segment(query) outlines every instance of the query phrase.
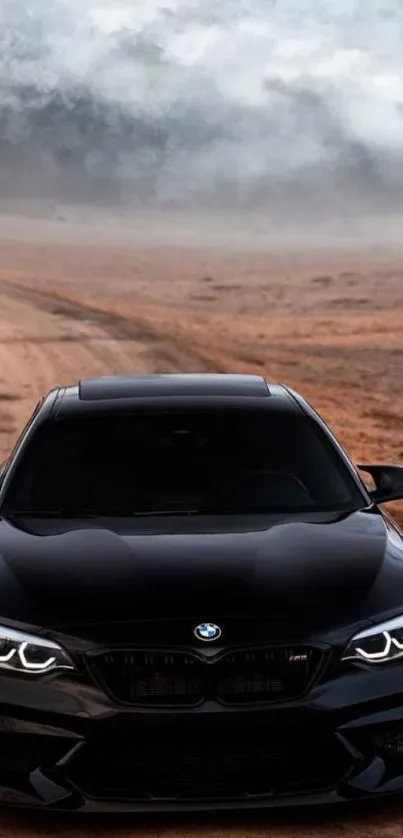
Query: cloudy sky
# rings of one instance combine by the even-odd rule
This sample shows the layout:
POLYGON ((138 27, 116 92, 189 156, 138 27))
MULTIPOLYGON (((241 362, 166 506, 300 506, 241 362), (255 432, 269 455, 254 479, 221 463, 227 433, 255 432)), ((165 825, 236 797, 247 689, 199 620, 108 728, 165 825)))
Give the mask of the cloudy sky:
POLYGON ((0 0, 0 142, 5 163, 0 189, 11 189, 7 172, 24 171, 24 183, 38 185, 37 173, 62 190, 66 183, 101 180, 117 184, 127 198, 159 202, 224 200, 246 202, 270 201, 272 194, 291 194, 292 189, 318 191, 354 182, 356 194, 390 196, 396 201, 403 182, 403 5, 397 0, 231 0, 142 0, 0 0))

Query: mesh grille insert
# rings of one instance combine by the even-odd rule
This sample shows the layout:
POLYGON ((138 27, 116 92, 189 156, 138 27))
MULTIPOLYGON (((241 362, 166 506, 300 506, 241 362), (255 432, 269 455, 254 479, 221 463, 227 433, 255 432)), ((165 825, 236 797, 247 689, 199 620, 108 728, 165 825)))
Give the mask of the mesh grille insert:
POLYGON ((323 656, 319 649, 274 647, 243 651, 229 652, 214 659, 203 660, 194 654, 181 652, 118 650, 98 655, 92 659, 91 666, 96 677, 116 700, 123 703, 153 706, 194 706, 208 699, 227 704, 243 704, 274 701, 298 697, 310 687, 319 671, 323 656))

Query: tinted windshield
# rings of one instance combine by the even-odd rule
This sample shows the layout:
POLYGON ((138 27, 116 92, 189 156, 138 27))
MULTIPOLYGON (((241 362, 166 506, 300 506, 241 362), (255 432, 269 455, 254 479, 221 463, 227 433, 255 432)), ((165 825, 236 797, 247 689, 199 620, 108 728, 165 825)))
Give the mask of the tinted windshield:
POLYGON ((343 463, 322 431, 308 418, 302 415, 270 411, 213 411, 201 413, 188 412, 98 416, 54 421, 37 429, 31 437, 10 484, 3 509, 5 513, 16 512, 61 513, 120 515, 192 512, 229 513, 311 510, 343 510, 362 504, 362 498, 343 463))

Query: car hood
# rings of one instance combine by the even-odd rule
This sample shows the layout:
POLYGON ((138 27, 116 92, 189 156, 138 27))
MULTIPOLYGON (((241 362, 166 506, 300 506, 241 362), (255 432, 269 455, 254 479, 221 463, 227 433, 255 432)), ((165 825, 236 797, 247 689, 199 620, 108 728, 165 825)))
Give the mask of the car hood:
POLYGON ((240 620, 263 620, 294 636, 296 625, 299 631, 331 628, 353 619, 359 620, 393 607, 402 601, 403 575, 403 553, 400 537, 378 512, 357 511, 349 514, 322 514, 287 517, 254 515, 249 517, 229 516, 81 520, 77 521, 34 520, 0 521, 0 615, 4 619, 47 628, 74 629, 78 626, 146 621, 215 620, 225 617, 240 620))

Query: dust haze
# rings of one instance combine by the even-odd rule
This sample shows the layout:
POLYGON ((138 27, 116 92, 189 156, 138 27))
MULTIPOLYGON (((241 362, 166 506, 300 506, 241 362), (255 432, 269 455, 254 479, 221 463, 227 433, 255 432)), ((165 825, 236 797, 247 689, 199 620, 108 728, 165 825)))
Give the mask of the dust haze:
POLYGON ((127 0, 0 0, 0 209, 12 212, 24 207, 89 206, 123 212, 179 213, 248 214, 256 233, 262 216, 282 228, 287 224, 304 225, 326 218, 337 232, 341 224, 375 223, 386 217, 385 236, 399 237, 391 218, 399 218, 403 208, 403 68, 401 57, 403 10, 399 0, 347 0, 300 3, 296 0, 180 0, 151 0, 135 5, 127 0))

